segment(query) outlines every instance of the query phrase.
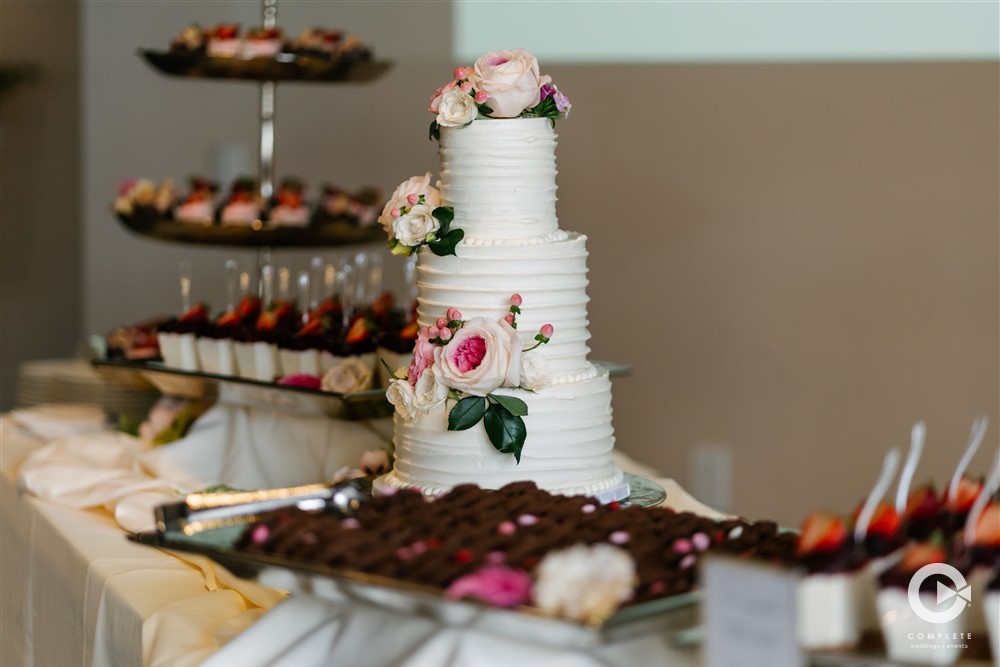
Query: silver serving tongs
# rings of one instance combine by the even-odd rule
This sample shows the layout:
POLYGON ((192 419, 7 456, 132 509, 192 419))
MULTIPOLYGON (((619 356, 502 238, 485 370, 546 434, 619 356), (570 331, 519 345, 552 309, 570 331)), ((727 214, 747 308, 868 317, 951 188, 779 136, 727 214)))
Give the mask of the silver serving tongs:
POLYGON ((336 483, 324 483, 282 488, 232 492, 188 494, 183 500, 157 506, 154 511, 157 529, 160 533, 180 531, 191 535, 203 530, 241 523, 248 517, 277 509, 293 506, 306 510, 323 510, 346 516, 352 514, 358 507, 369 499, 371 494, 371 480, 367 478, 358 478, 336 483))

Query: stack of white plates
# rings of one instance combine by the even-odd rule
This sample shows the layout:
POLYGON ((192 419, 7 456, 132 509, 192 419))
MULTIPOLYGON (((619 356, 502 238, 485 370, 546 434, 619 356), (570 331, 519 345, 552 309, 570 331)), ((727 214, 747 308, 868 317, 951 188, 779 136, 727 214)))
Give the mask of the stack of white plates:
MULTIPOLYGON (((45 403, 86 403, 102 405, 113 418, 123 414, 133 420, 144 418, 159 396, 159 392, 146 382, 120 382, 118 376, 110 379, 97 371, 85 360, 75 359, 71 360, 49 360, 23 363, 20 368, 17 396, 18 407, 24 407, 45 403)), ((139 378, 133 375, 125 378, 139 378)))

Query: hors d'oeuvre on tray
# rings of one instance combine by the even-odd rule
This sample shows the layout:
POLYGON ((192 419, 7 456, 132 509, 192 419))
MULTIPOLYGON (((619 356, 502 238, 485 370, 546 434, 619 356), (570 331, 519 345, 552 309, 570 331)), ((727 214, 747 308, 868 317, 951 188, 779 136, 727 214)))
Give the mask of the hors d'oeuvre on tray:
POLYGON ((159 325, 157 333, 160 348, 164 363, 168 367, 189 371, 197 371, 201 370, 196 341, 197 337, 204 334, 208 325, 208 307, 203 303, 198 303, 185 310, 179 317, 169 319, 159 325))
POLYGON ((267 223, 273 226, 284 226, 305 227, 310 224, 311 212, 304 200, 305 188, 301 180, 286 177, 281 183, 271 203, 271 207, 267 215, 267 223))
POLYGON ((220 211, 219 217, 221 225, 248 226, 260 225, 263 211, 263 203, 258 191, 256 182, 250 178, 240 178, 235 181, 227 198, 220 211))
POLYGON ((273 58, 282 51, 285 36, 279 27, 265 28, 260 27, 248 30, 244 38, 240 55, 244 58, 273 58))
POLYGON ((208 179, 198 176, 192 176, 190 180, 190 189, 184 200, 174 210, 174 219, 180 222, 210 225, 214 223, 215 215, 215 199, 218 185, 208 179))

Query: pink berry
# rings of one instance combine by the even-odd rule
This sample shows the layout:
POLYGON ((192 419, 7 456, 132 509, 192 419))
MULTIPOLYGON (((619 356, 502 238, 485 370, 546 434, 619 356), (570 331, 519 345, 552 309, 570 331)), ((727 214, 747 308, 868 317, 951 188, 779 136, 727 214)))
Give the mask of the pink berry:
POLYGON ((522 305, 522 298, 519 294, 515 293, 510 296, 510 305, 514 306, 518 306, 518 307, 522 305))
POLYGON ((407 202, 412 206, 416 205, 419 201, 419 196, 416 194, 411 194, 407 196, 407 202))
POLYGON ((428 337, 432 340, 439 337, 440 331, 437 326, 431 326, 428 330, 428 337))
POLYGON ((454 308, 449 308, 446 314, 447 319, 450 321, 460 321, 462 318, 462 313, 458 309, 454 308))
POLYGON ((399 217, 401 213, 401 212, 399 208, 395 208, 391 209, 390 213, 392 217, 399 217))
POLYGON ((500 523, 497 528, 498 533, 502 535, 513 535, 516 531, 516 526, 514 522, 508 520, 500 523))
POLYGON ((463 81, 459 86, 462 91, 462 92, 469 93, 472 89, 472 85, 471 83, 467 81, 463 81))
POLYGON ((448 324, 448 320, 444 317, 438 317, 434 325, 438 327, 438 329, 442 329, 447 328, 448 324))
POLYGON ((480 90, 475 93, 475 102, 478 104, 484 104, 488 98, 488 94, 484 91, 480 90))
POLYGON ((453 73, 456 80, 461 80, 467 78, 467 73, 464 67, 458 66, 460 67, 456 67, 453 73))
POLYGON ((680 554, 689 554, 692 550, 692 545, 690 541, 683 538, 681 538, 674 541, 673 546, 674 551, 680 554))
POLYGON ((251 531, 251 542, 256 545, 260 545, 264 544, 269 536, 269 528, 263 524, 259 524, 251 531))
POLYGON ((505 321, 509 324, 513 324, 515 320, 514 314, 513 313, 509 313, 504 316, 504 321, 505 321))
POLYGON ((623 530, 613 531, 609 536, 608 541, 613 544, 618 545, 622 545, 628 542, 630 538, 629 534, 623 530))
POLYGON ((541 335, 547 338, 551 338, 554 332, 554 327, 550 324, 544 324, 540 330, 541 335))
POLYGON ((452 337, 452 332, 448 327, 440 329, 439 336, 442 341, 449 341, 452 337))

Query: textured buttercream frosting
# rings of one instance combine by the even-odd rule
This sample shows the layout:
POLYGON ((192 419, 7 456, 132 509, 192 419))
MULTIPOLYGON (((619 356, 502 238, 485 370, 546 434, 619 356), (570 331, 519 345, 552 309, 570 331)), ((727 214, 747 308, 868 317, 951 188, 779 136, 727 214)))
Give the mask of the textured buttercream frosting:
POLYGON ((556 214, 556 136, 550 119, 477 120, 465 128, 441 128, 440 154, 442 205, 455 207, 453 225, 466 233, 454 256, 438 256, 423 247, 417 261, 418 320, 421 327, 431 326, 453 306, 464 318, 483 317, 496 320, 507 314, 511 294, 519 293, 524 301, 516 323, 525 348, 534 346, 534 337, 544 323, 554 325, 552 340, 530 354, 543 356, 547 379, 534 393, 520 389, 500 389, 497 393, 515 396, 527 403, 526 437, 519 464, 511 454, 502 454, 492 446, 481 423, 464 431, 448 431, 448 412, 454 405, 453 400, 411 421, 395 416, 395 470, 379 480, 379 487, 416 488, 433 495, 465 482, 495 489, 515 481, 531 481, 552 493, 594 495, 605 501, 620 499, 629 493, 626 480, 612 461, 614 434, 611 422, 611 382, 588 361, 587 262, 586 236, 559 229, 556 214))

